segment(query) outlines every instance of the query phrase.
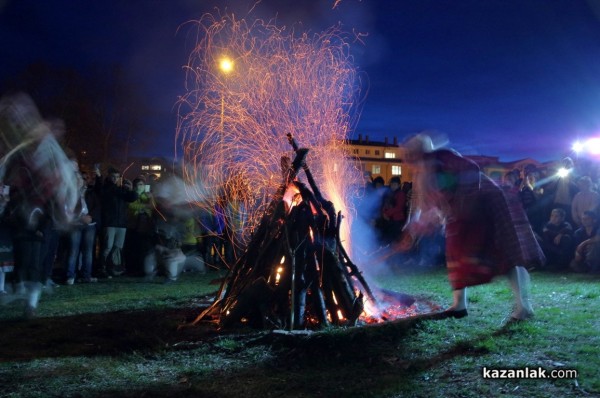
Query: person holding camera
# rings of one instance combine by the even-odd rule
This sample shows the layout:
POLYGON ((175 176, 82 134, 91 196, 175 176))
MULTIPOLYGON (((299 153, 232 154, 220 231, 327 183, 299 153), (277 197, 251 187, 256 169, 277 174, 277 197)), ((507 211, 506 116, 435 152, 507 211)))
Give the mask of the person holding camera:
POLYGON ((110 168, 107 176, 102 185, 101 194, 102 232, 102 245, 99 276, 104 277, 109 277, 121 275, 125 272, 123 257, 123 251, 127 229, 127 218, 128 204, 135 201, 138 197, 137 191, 132 190, 131 182, 126 181, 121 181, 121 173, 114 168, 110 168))

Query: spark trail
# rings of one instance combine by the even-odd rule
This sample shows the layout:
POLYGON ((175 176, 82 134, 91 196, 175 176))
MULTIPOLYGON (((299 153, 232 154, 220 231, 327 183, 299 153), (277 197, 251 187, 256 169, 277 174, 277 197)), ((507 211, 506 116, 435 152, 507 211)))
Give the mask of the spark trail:
POLYGON ((337 26, 321 33, 300 32, 260 20, 249 22, 229 16, 207 14, 198 21, 191 22, 197 41, 186 66, 186 92, 178 102, 177 141, 182 150, 183 173, 189 195, 197 205, 210 211, 219 197, 235 205, 227 206, 228 216, 238 220, 236 233, 244 243, 259 221, 273 194, 282 181, 281 156, 294 157, 286 136, 290 132, 302 147, 311 148, 307 162, 323 193, 345 217, 343 239, 348 239, 349 222, 352 212, 349 203, 362 179, 362 174, 347 158, 343 143, 358 117, 359 80, 344 35, 337 26))

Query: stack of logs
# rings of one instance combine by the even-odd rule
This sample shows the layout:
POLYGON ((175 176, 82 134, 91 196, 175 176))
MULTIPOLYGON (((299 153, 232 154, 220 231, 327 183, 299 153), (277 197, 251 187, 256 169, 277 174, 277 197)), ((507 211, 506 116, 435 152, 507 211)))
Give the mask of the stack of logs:
POLYGON ((293 163, 289 158, 282 158, 283 182, 275 194, 256 231, 253 235, 245 251, 231 268, 223 282, 213 304, 199 316, 197 320, 215 320, 222 328, 243 325, 259 328, 300 329, 313 329, 331 325, 355 325, 363 310, 363 299, 375 300, 369 287, 354 263, 349 258, 340 241, 339 231, 342 218, 341 213, 337 213, 332 203, 323 197, 306 163, 307 148, 298 148, 292 136, 288 133, 288 139, 295 152, 293 163), (305 172, 309 186, 299 182, 296 177, 302 167, 305 172))

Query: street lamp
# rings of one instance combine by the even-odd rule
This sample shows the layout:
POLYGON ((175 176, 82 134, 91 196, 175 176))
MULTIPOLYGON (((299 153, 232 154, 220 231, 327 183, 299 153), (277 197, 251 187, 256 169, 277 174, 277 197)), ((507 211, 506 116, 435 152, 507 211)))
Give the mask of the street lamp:
POLYGON ((223 73, 228 74, 233 70, 234 64, 232 60, 226 57, 225 57, 221 59, 219 63, 219 67, 223 73))
MULTIPOLYGON (((222 91, 221 98, 221 104, 220 127, 220 131, 221 149, 220 147, 221 156, 224 157, 224 95, 224 91, 222 91)), ((234 67, 234 62, 230 58, 226 57, 221 58, 218 65, 220 70, 226 76, 232 72, 234 67)), ((222 163, 225 159, 221 159, 222 163)))
MULTIPOLYGON (((223 57, 219 62, 219 68, 225 76, 229 74, 233 71, 234 65, 233 61, 227 57, 223 57)), ((222 91, 221 100, 221 117, 220 124, 221 134, 223 137, 224 131, 224 94, 222 91)))

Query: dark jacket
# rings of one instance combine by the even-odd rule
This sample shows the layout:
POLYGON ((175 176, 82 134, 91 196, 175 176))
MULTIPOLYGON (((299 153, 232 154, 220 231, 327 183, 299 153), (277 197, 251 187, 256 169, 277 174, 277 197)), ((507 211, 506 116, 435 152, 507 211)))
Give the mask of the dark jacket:
POLYGON ((127 215, 128 203, 135 201, 138 196, 136 192, 116 185, 109 180, 105 180, 102 186, 101 205, 102 223, 102 227, 111 227, 126 228, 127 224, 127 215))
POLYGON ((92 186, 88 186, 85 192, 85 199, 88 209, 88 213, 92 218, 92 223, 96 223, 95 224, 97 228, 101 228, 102 215, 101 208, 101 190, 97 188, 101 186, 101 182, 96 181, 96 185, 92 186))

